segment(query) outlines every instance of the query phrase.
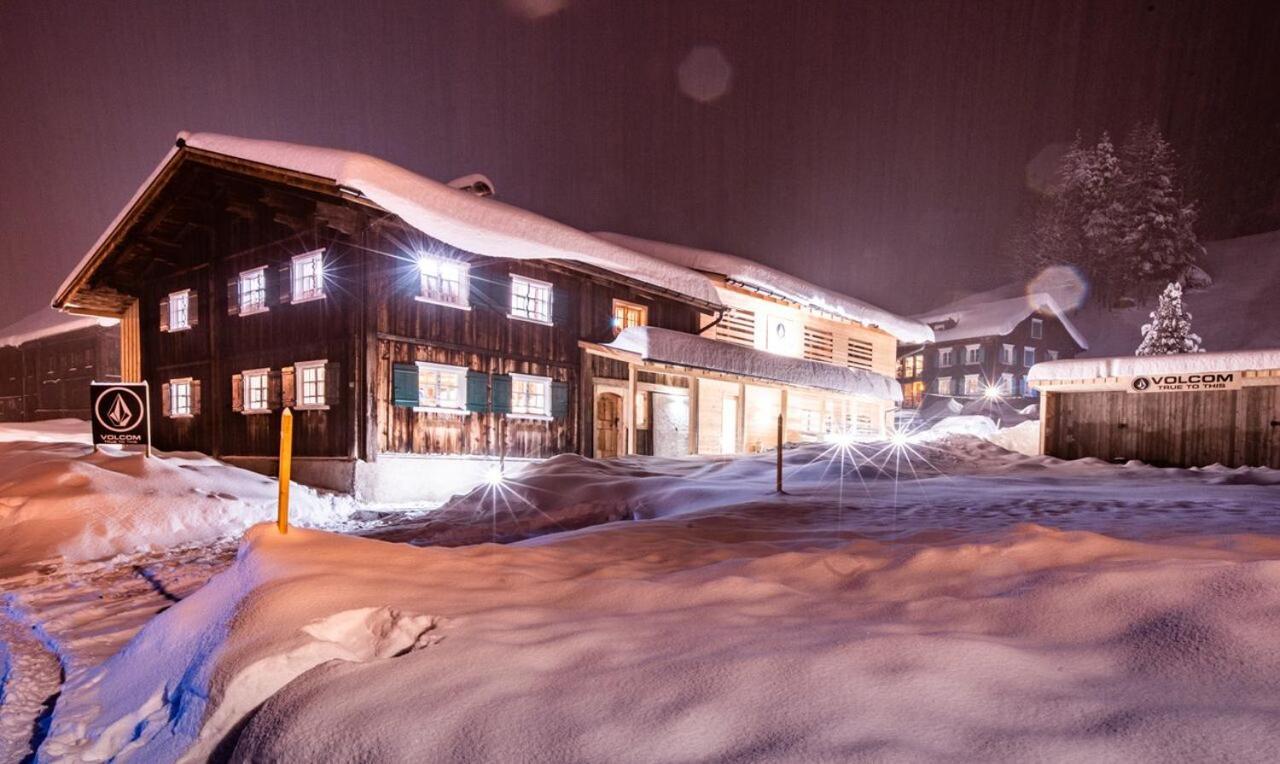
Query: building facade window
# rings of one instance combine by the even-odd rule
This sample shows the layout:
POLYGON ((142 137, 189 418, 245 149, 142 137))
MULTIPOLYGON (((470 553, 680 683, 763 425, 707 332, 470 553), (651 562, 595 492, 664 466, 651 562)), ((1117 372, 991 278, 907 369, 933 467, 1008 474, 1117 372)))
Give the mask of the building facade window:
POLYGON ((1002 396, 1010 396, 1015 394, 1015 382, 1012 373, 1001 373, 998 384, 998 388, 1002 396))
POLYGON ((953 385, 953 379, 949 377, 939 377, 936 381, 935 386, 938 395, 949 396, 954 394, 953 385))
POLYGON ((1027 367, 1033 366, 1036 361, 1036 351, 1034 347, 1024 347, 1023 352, 1023 365, 1027 367))
POLYGON ((291 302, 295 303, 318 299, 324 297, 323 251, 319 250, 294 257, 291 264, 291 302))
POLYGON ((982 350, 980 345, 966 345, 966 365, 971 365, 980 364, 982 361, 982 350))
POLYGON ((190 314, 190 289, 185 289, 176 292, 170 293, 168 297, 168 330, 173 332, 191 329, 190 314))
POLYGON ((967 396, 974 396, 979 395, 983 392, 980 375, 972 374, 964 376, 964 394, 967 396))
POLYGON ((511 311, 509 317, 517 319, 546 324, 552 324, 552 284, 513 274, 511 281, 511 311))
POLYGON ((238 299, 239 315, 243 316, 264 312, 268 309, 266 302, 266 266, 240 272, 238 279, 238 299))
POLYGON ((464 411, 463 391, 466 385, 466 367, 460 367, 418 362, 418 408, 451 411, 464 411))
POLYGON ((949 367, 954 365, 955 361, 955 349, 950 347, 939 349, 938 353, 939 357, 939 367, 949 367))
POLYGON ((515 416, 541 418, 550 418, 551 412, 550 408, 551 400, 550 390, 551 382, 550 378, 516 374, 512 374, 512 385, 511 414, 515 416))
POLYGON ((188 417, 193 415, 194 411, 193 407, 192 382, 191 378, 169 380, 169 408, 168 415, 172 417, 188 417))
POLYGON ((256 369, 242 372, 243 404, 243 413, 266 413, 270 411, 268 390, 270 369, 256 369))
POLYGON ((454 307, 465 308, 469 306, 469 265, 455 260, 437 257, 423 256, 417 261, 420 277, 420 291, 419 298, 423 301, 454 307))
POLYGON ((326 407, 326 369, 327 361, 323 360, 296 362, 295 367, 296 406, 300 409, 318 409, 326 407))
POLYGON ((642 326, 647 325, 647 307, 614 298, 612 313, 612 327, 615 334, 619 333, 624 329, 636 326, 642 326))
POLYGON ((1043 336, 1043 320, 1038 318, 1032 318, 1030 330, 1032 339, 1041 339, 1043 336))
POLYGON ((1001 363, 1007 365, 1013 365, 1015 362, 1015 346, 1011 344, 1002 344, 1001 351, 1001 363))
POLYGON ((1047 350, 1047 360, 1051 361, 1058 360, 1059 356, 1059 351, 1055 350, 1047 350))

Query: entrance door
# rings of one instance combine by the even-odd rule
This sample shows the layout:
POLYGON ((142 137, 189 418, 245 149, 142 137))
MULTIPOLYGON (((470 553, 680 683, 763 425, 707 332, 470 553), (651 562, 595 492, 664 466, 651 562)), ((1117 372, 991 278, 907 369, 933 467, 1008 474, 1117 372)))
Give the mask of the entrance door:
POLYGON ((621 436, 622 396, 612 393, 602 393, 596 399, 595 422, 595 458, 610 458, 619 456, 621 452, 621 436))
POLYGON ((689 424, 689 405, 687 396, 654 391, 651 395, 652 407, 652 427, 655 456, 682 456, 688 454, 689 424))

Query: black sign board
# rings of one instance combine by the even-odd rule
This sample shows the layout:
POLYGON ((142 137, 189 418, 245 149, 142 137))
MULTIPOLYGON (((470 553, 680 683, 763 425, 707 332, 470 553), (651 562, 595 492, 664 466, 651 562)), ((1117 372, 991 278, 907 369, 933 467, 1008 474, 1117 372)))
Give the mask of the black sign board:
POLYGON ((105 383, 93 382, 90 389, 92 437, 94 447, 105 444, 116 445, 138 445, 150 448, 149 391, 147 383, 105 383))

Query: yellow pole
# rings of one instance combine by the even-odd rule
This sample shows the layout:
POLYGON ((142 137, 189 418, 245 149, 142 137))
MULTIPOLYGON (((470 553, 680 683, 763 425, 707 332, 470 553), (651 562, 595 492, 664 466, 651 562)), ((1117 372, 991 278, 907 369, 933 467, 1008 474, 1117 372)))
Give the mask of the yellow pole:
POLYGON ((288 530, 288 516, 289 490, 291 473, 293 418, 290 409, 286 407, 282 413, 281 426, 278 476, 279 474, 278 513, 278 528, 281 534, 286 534, 288 530))

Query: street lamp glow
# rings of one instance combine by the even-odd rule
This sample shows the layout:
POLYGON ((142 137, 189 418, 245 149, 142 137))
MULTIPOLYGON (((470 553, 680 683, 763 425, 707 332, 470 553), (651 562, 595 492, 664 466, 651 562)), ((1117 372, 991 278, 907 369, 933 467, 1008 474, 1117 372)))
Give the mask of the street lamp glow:
POLYGON ((986 399, 994 401, 999 400, 1003 397, 1003 392, 999 386, 992 385, 987 387, 984 392, 984 396, 986 399))
POLYGON ((485 475, 485 481, 489 486, 496 487, 500 486, 504 483, 505 479, 501 469, 497 466, 490 466, 485 475))

